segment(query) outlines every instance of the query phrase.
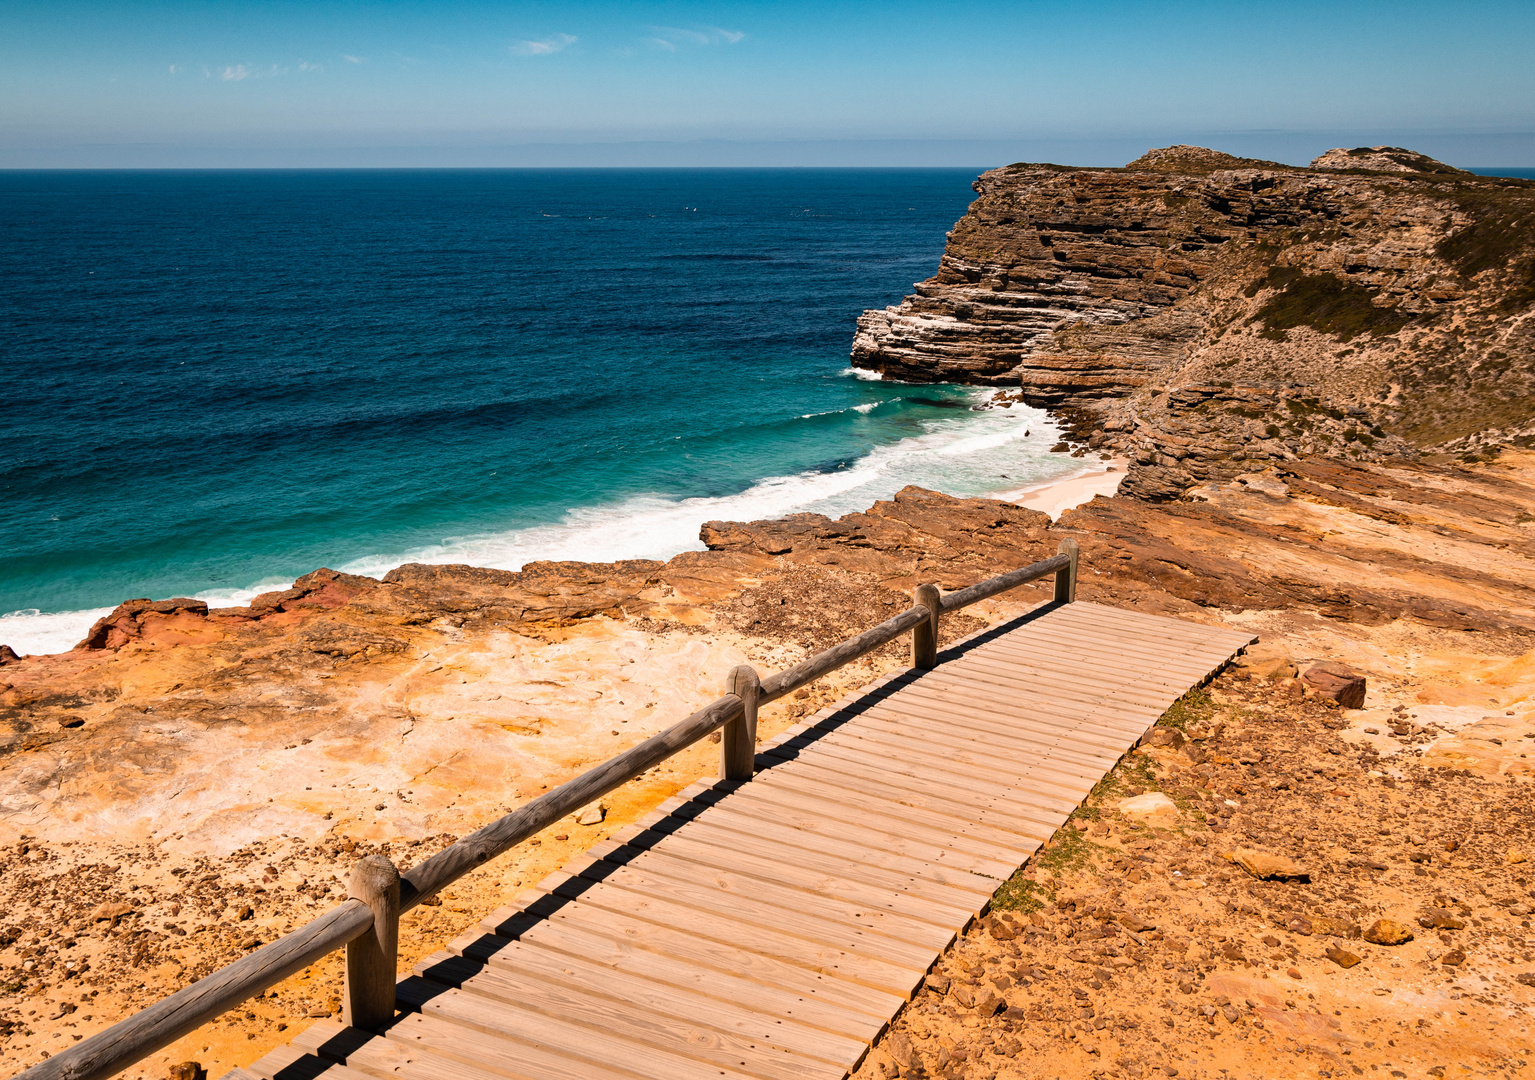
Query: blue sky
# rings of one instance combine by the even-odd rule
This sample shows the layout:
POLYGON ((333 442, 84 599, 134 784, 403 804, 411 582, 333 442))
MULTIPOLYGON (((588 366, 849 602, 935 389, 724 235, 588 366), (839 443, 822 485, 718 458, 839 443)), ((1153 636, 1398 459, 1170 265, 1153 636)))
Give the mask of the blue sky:
POLYGON ((1152 145, 1188 140, 1248 154, 1301 162, 1332 145, 1402 142, 1464 165, 1535 165, 1535 3, 1143 3, 797 3, 175 2, 8 0, 0 9, 0 166, 834 164, 989 165, 1017 159, 1117 165, 1152 145))

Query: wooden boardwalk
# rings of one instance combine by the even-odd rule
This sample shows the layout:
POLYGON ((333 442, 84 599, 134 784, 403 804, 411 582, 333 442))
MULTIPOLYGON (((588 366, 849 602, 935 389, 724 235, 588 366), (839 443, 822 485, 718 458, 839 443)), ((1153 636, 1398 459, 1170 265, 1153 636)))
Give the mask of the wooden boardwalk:
POLYGON ((231 1077, 435 1080, 837 1080, 851 1071, 950 942, 986 907, 994 891, 1059 827, 1099 780, 1179 696, 1208 677, 1253 639, 1247 634, 1081 602, 1044 608, 952 647, 934 670, 889 676, 763 746, 752 781, 697 783, 427 959, 397 985, 401 1018, 381 1035, 325 1021, 231 1077))

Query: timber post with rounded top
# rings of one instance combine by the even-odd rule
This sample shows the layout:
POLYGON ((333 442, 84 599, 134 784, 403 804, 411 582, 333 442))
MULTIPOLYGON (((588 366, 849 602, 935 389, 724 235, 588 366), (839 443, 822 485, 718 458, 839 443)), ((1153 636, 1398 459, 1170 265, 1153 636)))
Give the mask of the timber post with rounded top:
POLYGON ((376 1030, 392 1022, 395 1014, 398 931, 400 912, 400 875, 392 861, 380 854, 363 858, 354 866, 349 881, 349 896, 367 904, 373 915, 372 928, 346 944, 344 1021, 348 1026, 365 1030, 376 1030))
POLYGON ((935 584, 920 584, 913 592, 914 606, 927 609, 928 618, 914 627, 912 633, 912 666, 929 671, 937 665, 939 619, 942 609, 942 594, 935 584))
POLYGON ((1058 554, 1067 555, 1070 561, 1068 566, 1057 571, 1055 576, 1054 601, 1058 603, 1069 603, 1075 601, 1079 562, 1079 544, 1074 538, 1067 537, 1059 542, 1058 554))
POLYGON ((753 775, 755 755, 758 705, 761 692, 761 680, 751 665, 739 665, 731 670, 725 681, 725 693, 740 698, 743 705, 743 715, 724 724, 722 730, 720 760, 721 777, 728 780, 749 780, 753 775))

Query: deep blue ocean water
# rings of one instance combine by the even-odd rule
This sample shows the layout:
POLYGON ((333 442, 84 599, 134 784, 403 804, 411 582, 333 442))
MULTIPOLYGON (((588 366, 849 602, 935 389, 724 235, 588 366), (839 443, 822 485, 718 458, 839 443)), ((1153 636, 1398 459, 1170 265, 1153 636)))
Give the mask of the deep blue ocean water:
POLYGON ((972 170, 473 171, 0 173, 0 640, 24 652, 69 648, 97 613, 129 597, 187 595, 234 603, 322 565, 375 575, 409 559, 515 567, 532 558, 664 557, 696 546, 701 521, 862 509, 911 482, 962 495, 994 492, 1079 471, 1082 463, 1047 453, 1056 432, 1034 409, 972 410, 985 393, 962 387, 910 387, 857 378, 846 357, 861 310, 894 303, 936 268, 947 231, 971 200, 972 170))

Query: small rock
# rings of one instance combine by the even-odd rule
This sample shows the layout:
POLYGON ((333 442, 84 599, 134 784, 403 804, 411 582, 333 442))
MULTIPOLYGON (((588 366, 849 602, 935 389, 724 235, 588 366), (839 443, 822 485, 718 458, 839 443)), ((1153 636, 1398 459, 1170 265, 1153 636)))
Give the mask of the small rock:
POLYGON ((168 1074, 169 1080, 205 1080, 206 1072, 203 1066, 198 1061, 185 1061, 171 1067, 168 1074))
POLYGON ((249 905, 241 905, 236 912, 236 917, 237 921, 249 921, 253 916, 253 908, 249 905))
POLYGON ((925 983, 926 987, 931 990, 940 995, 947 993, 951 985, 951 979, 944 975, 935 973, 927 976, 925 983))
POLYGON ((1464 964, 1466 960, 1466 955, 1462 949, 1457 948, 1440 958, 1440 963, 1445 966, 1456 967, 1464 964))
POLYGON ((1516 981, 1523 985, 1535 987, 1535 973, 1523 973, 1516 976, 1516 981))
POLYGON ((1327 958, 1345 969, 1350 968, 1361 962, 1360 957, 1336 946, 1330 946, 1325 953, 1327 958))
POLYGON ((1166 747, 1175 751, 1181 749, 1187 741, 1184 735, 1179 729, 1164 725, 1153 726, 1139 741, 1139 745, 1149 747, 1166 747))
POLYGON ((89 921, 94 922, 110 920, 115 926, 119 919, 133 912, 132 905, 122 902, 103 902, 93 909, 89 917, 89 921))
POLYGON ((1406 925, 1387 919, 1379 919, 1362 932, 1364 939, 1375 944, 1389 946, 1404 944, 1414 939, 1414 934, 1406 925))
POLYGON ((1524 852, 1516 850, 1510 850, 1505 857, 1508 864, 1513 865, 1526 862, 1527 857, 1524 852))
POLYGON ((1243 849, 1237 849, 1230 852, 1222 853, 1222 857, 1240 867, 1252 876, 1261 880, 1273 880, 1310 882, 1309 872, 1293 860, 1280 856, 1243 849))
POLYGON ((1320 698, 1333 701, 1345 708, 1363 708, 1366 694, 1366 678, 1344 665, 1324 661, 1313 666, 1304 673, 1302 680, 1320 698))
POLYGON ((1302 973, 1296 968, 1292 967, 1287 969, 1286 974, 1293 979, 1297 979, 1298 980, 1302 978, 1302 973))
POLYGON ((1144 794, 1121 800, 1116 808, 1120 814, 1155 825, 1171 826, 1176 824, 1178 819, 1178 808, 1170 797, 1160 792, 1149 792, 1144 794))
POLYGON ((83 726, 85 722, 83 718, 73 715, 62 718, 59 722, 60 729, 75 729, 83 726))
POLYGON ((1428 929, 1451 930, 1465 929, 1465 922, 1453 913, 1443 908, 1429 908, 1417 918, 1419 925, 1428 929))
POLYGON ((593 826, 603 822, 606 812, 606 807, 600 803, 593 803, 584 808, 575 819, 577 824, 585 826, 593 826))
POLYGON ((1340 937, 1348 939, 1358 939, 1361 935, 1361 930, 1358 924, 1346 920, 1322 916, 1313 916, 1311 921, 1314 933, 1324 936, 1340 937))

